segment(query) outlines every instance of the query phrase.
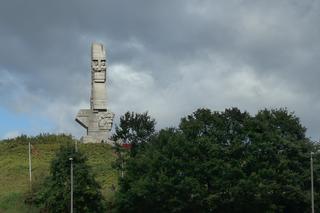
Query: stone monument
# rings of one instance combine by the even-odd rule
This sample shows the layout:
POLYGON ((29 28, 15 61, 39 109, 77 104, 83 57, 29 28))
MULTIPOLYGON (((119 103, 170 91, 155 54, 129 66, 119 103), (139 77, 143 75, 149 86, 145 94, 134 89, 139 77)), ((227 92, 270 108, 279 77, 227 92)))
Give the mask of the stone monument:
POLYGON ((111 143, 109 139, 109 133, 112 127, 114 115, 112 112, 107 109, 106 78, 106 73, 107 69, 106 62, 106 53, 103 45, 99 43, 93 43, 91 49, 91 90, 90 105, 90 109, 81 109, 78 113, 75 120, 82 126, 87 130, 87 134, 81 139, 85 143, 100 143, 104 142, 111 143))

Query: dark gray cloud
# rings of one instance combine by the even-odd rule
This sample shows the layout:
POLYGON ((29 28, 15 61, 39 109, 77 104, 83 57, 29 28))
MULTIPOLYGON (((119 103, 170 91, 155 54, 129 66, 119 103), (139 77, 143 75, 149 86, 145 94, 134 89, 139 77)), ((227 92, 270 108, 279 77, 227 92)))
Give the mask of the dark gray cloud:
POLYGON ((13 0, 2 2, 0 8, 0 73, 2 77, 0 81, 1 106, 22 113, 37 113, 52 121, 56 127, 55 131, 65 131, 80 135, 82 130, 73 121, 74 115, 80 107, 87 107, 90 91, 89 74, 90 42, 101 41, 106 45, 108 51, 110 108, 119 115, 127 110, 143 111, 147 110, 157 118, 159 127, 176 125, 181 117, 199 107, 209 107, 215 110, 222 110, 226 107, 236 106, 254 113, 259 109, 266 107, 288 107, 290 111, 295 111, 309 129, 308 134, 316 139, 320 137, 316 130, 320 123, 320 119, 315 116, 320 109, 319 67, 320 55, 320 5, 318 1, 283 0, 259 1, 238 0, 224 1, 220 0, 166 1, 130 0, 110 1, 96 0, 46 1, 38 0, 24 1, 13 0))

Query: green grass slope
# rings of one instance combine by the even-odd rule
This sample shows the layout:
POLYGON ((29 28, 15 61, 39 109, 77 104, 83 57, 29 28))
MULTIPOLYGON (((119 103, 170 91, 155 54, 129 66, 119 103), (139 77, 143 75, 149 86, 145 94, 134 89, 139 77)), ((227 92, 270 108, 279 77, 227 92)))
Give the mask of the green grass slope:
MULTIPOLYGON (((53 135, 45 134, 33 137, 21 136, 14 139, 0 141, 0 213, 5 212, 38 212, 37 207, 28 206, 24 203, 24 199, 29 190, 29 177, 28 154, 28 142, 30 141, 33 146, 32 163, 32 172, 34 185, 39 184, 49 173, 50 162, 61 145, 66 143, 71 140, 71 136, 63 135, 53 135)), ((111 198, 113 194, 111 186, 117 184, 117 173, 111 166, 111 165, 115 158, 115 156, 110 145, 106 144, 84 144, 78 143, 78 149, 85 153, 88 159, 88 163, 91 167, 91 168, 102 188, 102 192, 107 200, 111 198)))

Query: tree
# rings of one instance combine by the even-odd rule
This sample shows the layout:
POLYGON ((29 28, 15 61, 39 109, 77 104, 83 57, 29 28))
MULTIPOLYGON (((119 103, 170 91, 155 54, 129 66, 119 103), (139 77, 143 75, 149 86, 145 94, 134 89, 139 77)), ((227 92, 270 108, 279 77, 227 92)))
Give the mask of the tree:
POLYGON ((301 125, 299 120, 293 113, 289 113, 286 109, 261 110, 254 117, 233 107, 222 112, 213 112, 208 109, 199 109, 189 116, 182 118, 178 129, 170 129, 162 130, 152 138, 146 146, 128 161, 125 169, 126 175, 119 181, 119 190, 116 195, 116 205, 119 212, 192 212, 305 212, 309 209, 310 197, 310 175, 309 154, 313 146, 309 139, 305 135, 306 129, 301 125))
POLYGON ((115 133, 112 138, 116 141, 120 140, 122 143, 131 145, 131 155, 135 155, 138 149, 144 144, 149 141, 151 137, 155 132, 155 125, 156 123, 154 119, 149 116, 147 112, 143 113, 126 112, 123 116, 120 117, 120 125, 115 127, 115 133))
POLYGON ((199 183, 198 179, 194 175, 197 170, 197 162, 194 158, 197 154, 198 149, 194 149, 185 138, 178 130, 172 129, 162 130, 151 142, 146 145, 144 150, 138 153, 127 162, 126 169, 126 174, 119 182, 119 190, 116 195, 116 206, 118 212, 191 212, 201 212, 202 187, 199 183))
POLYGON ((121 173, 120 177, 122 178, 124 174, 124 168, 126 163, 130 158, 135 156, 139 149, 141 149, 150 139, 154 135, 155 131, 155 124, 156 124, 155 120, 149 116, 147 112, 141 114, 132 112, 127 112, 122 116, 120 118, 120 125, 115 127, 115 133, 111 138, 116 142, 114 148, 115 152, 117 156, 116 160, 112 166, 121 173), (126 145, 126 147, 123 146, 126 145))
POLYGON ((289 113, 286 109, 279 109, 269 110, 265 109, 258 112, 256 116, 247 124, 248 132, 248 144, 246 161, 243 167, 247 180, 256 187, 251 192, 251 197, 254 197, 254 203, 259 204, 259 209, 269 209, 280 212, 305 212, 309 210, 310 202, 310 167, 309 156, 312 149, 312 144, 309 139, 305 137, 306 128, 301 125, 299 119, 293 113, 289 113))
POLYGON ((62 146, 51 163, 50 172, 50 176, 46 178, 42 188, 38 194, 38 203, 48 211, 51 212, 68 212, 70 209, 70 162, 69 157, 73 158, 74 190, 74 212, 104 212, 103 199, 100 190, 100 186, 95 180, 93 175, 90 169, 86 163, 87 159, 85 155, 81 152, 75 152, 74 146, 70 145, 62 146))

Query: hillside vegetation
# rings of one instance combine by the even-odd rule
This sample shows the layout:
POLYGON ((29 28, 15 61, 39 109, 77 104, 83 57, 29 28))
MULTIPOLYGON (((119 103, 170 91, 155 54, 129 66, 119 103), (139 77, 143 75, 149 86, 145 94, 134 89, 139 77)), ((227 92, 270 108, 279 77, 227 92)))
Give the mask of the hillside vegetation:
MULTIPOLYGON (((71 136, 65 135, 60 135, 42 134, 34 137, 28 137, 23 135, 14 139, 0 141, 0 212, 38 212, 37 207, 27 206, 24 202, 25 196, 29 191, 29 177, 28 154, 28 142, 30 141, 32 145, 32 163, 33 187, 37 187, 41 182, 49 173, 50 162, 61 145, 66 143, 71 140, 71 136)), ((88 158, 88 162, 91 168, 102 188, 102 193, 107 200, 111 198, 113 194, 112 185, 117 185, 117 173, 111 166, 115 158, 111 146, 107 144, 84 144, 78 143, 78 149, 85 153, 88 158)))
MULTIPOLYGON (((78 147, 89 159, 88 163, 102 187, 101 191, 106 201, 108 211, 123 213, 134 212, 235 212, 291 212, 295 213, 310 212, 311 201, 310 184, 310 156, 313 156, 314 195, 315 213, 320 209, 320 165, 319 144, 312 141, 306 136, 306 129, 295 114, 285 109, 263 109, 253 116, 234 107, 220 112, 202 108, 182 118, 178 127, 162 129, 156 132, 154 127, 156 122, 146 113, 141 114, 128 112, 120 117, 120 122, 111 138, 122 141, 128 146, 118 144, 113 148, 105 144, 82 144, 78 147), (118 171, 122 176, 117 184, 118 171), (117 168, 117 173, 113 168, 117 168)), ((33 143, 33 170, 36 195, 43 195, 42 200, 46 209, 52 212, 61 212, 60 207, 67 209, 69 202, 68 195, 62 194, 67 191, 69 172, 69 154, 79 154, 71 147, 53 161, 55 174, 50 184, 40 184, 49 171, 49 164, 59 146, 68 143, 73 146, 75 142, 69 135, 40 135, 32 138, 23 136, 0 143, 0 212, 40 212, 37 208, 28 206, 23 202, 27 196, 28 203, 37 203, 37 196, 30 196, 28 182, 28 140, 33 143), (48 193, 40 193, 39 186, 44 187, 48 193), (67 181, 58 184, 61 178, 67 181)), ((91 174, 90 169, 83 173, 78 170, 77 174, 91 174)), ((81 200, 86 200, 91 206, 90 198, 81 200)), ((87 208, 89 212, 98 212, 91 209, 87 208)), ((77 199, 83 196, 78 194, 77 199)))

